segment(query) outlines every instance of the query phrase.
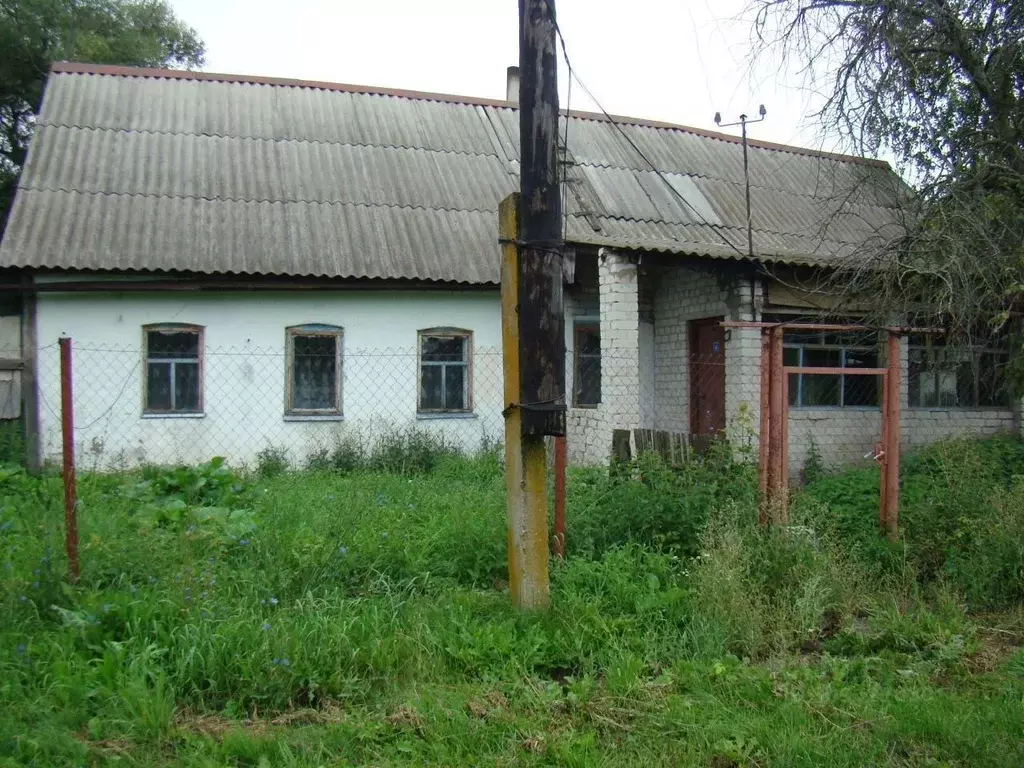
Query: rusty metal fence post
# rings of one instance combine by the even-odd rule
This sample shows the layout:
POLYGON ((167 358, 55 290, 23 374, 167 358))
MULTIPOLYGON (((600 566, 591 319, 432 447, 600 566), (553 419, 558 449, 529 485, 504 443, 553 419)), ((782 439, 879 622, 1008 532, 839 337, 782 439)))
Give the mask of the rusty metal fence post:
POLYGON ((76 481, 72 359, 72 339, 67 337, 59 339, 61 383, 61 404, 63 451, 62 473, 64 492, 66 546, 69 568, 68 581, 73 584, 78 581, 80 574, 78 526, 77 515, 77 485, 76 481))
POLYGON ((770 331, 769 436, 769 475, 768 484, 770 521, 774 524, 783 524, 785 519, 785 494, 788 479, 784 475, 786 463, 784 456, 786 450, 785 439, 785 376, 783 356, 783 328, 774 326, 770 331))
POLYGON ((898 533, 900 454, 900 439, 901 435, 900 420, 901 388, 900 378, 901 352, 900 337, 896 331, 890 330, 888 337, 888 367, 885 385, 884 435, 885 441, 884 447, 883 482, 884 506, 883 529, 890 540, 896 540, 898 533))
POLYGON ((881 411, 882 439, 876 457, 881 459, 881 482, 879 506, 879 527, 891 541, 897 538, 898 530, 901 418, 901 336, 908 333, 937 333, 935 328, 888 328, 888 360, 885 368, 850 368, 785 366, 783 356, 783 329, 843 332, 865 330, 865 326, 818 323, 774 323, 747 321, 722 321, 721 326, 728 328, 757 328, 761 331, 759 457, 761 506, 758 513, 761 525, 787 525, 788 518, 789 375, 864 376, 881 376, 883 380, 881 411))
POLYGON ((770 332, 762 327, 761 333, 760 382, 760 399, 759 448, 759 478, 760 496, 759 523, 764 526, 768 525, 770 521, 768 475, 769 477, 769 450, 770 414, 771 341, 770 332))

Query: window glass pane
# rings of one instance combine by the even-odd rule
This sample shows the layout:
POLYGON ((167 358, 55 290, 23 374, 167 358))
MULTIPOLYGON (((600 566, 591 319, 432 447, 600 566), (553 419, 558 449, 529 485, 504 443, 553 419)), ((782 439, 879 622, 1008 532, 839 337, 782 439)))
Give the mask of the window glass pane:
POLYGON ((980 353, 979 358, 979 400, 977 405, 984 407, 1004 407, 1008 405, 1009 400, 1005 393, 1003 369, 1006 363, 1005 359, 1001 355, 989 353, 980 353))
MULTIPOLYGON (((881 376, 858 376, 843 376, 843 406, 877 406, 880 401, 881 376)), ((878 367, 877 349, 846 348, 844 362, 844 368, 874 368, 878 367)))
POLYGON ((924 380, 929 375, 924 371, 924 367, 920 360, 920 356, 915 354, 917 350, 910 349, 910 359, 908 369, 908 400, 911 407, 921 407, 924 405, 922 401, 923 393, 926 383, 924 380))
POLYGON ((575 373, 575 405, 584 406, 598 405, 601 400, 601 356, 583 356, 577 355, 577 369, 575 373))
POLYGON ((1008 401, 1002 369, 1006 362, 1005 352, 989 350, 973 351, 963 347, 945 347, 943 338, 932 338, 929 344, 927 339, 921 338, 921 346, 909 348, 910 365, 911 404, 923 407, 953 408, 958 407, 1007 407, 1008 401), (919 391, 915 391, 916 378, 920 381, 919 391), (915 368, 921 372, 915 377, 915 368))
POLYGON ((425 361, 466 361, 466 337, 454 337, 422 336, 421 359, 425 361))
POLYGON ((172 406, 171 393, 171 363, 154 363, 147 364, 146 409, 156 411, 170 411, 172 406))
POLYGON ((598 327, 594 326, 577 325, 576 330, 576 349, 580 354, 589 355, 599 355, 601 350, 600 343, 600 335, 598 327))
POLYGON ((967 360, 956 367, 956 405, 963 407, 968 407, 976 404, 975 387, 975 368, 971 361, 967 360))
POLYGON ((874 348, 878 343, 878 334, 876 331, 866 330, 863 331, 826 332, 823 336, 823 341, 826 346, 874 348))
POLYGON ((784 347, 783 352, 783 362, 784 366, 789 366, 800 367, 800 349, 795 347, 784 347))
POLYGON ((954 407, 958 404, 957 383, 957 370, 949 368, 943 368, 927 374, 929 389, 927 407, 954 407))
MULTIPOLYGON (((853 368, 875 368, 879 367, 877 350, 873 348, 868 349, 860 348, 847 348, 845 351, 845 360, 844 367, 853 368)), ((860 377, 870 379, 873 377, 860 377)))
MULTIPOLYGON (((802 406, 840 406, 840 375, 802 375, 802 406)), ((811 350, 805 350, 805 364, 807 355, 808 357, 811 350)))
POLYGON ((331 335, 323 335, 309 336, 295 335, 292 340, 293 360, 293 408, 301 410, 337 410, 337 349, 338 337, 331 335))
POLYGON ((443 366, 437 365, 421 365, 420 394, 420 408, 424 410, 440 410, 444 408, 442 384, 443 374, 443 366))
POLYGON ((147 334, 147 354, 150 359, 159 358, 198 359, 199 353, 199 334, 193 331, 149 330, 147 334))
POLYGON ((863 407, 880 405, 880 392, 882 377, 878 376, 843 376, 843 406, 858 406, 863 407))
POLYGON ((179 362, 173 364, 174 372, 174 385, 175 389, 174 406, 174 411, 199 411, 199 368, 198 363, 179 362))
POLYGON ((801 374, 789 374, 788 379, 788 400, 790 406, 796 406, 800 405, 800 386, 801 374))
POLYGON ((467 409, 465 382, 466 384, 466 367, 461 364, 444 365, 445 371, 444 381, 445 389, 445 408, 449 410, 463 410, 467 409))
POLYGON ((841 350, 835 349, 824 349, 809 347, 804 349, 803 364, 806 367, 840 367, 842 358, 841 350))
POLYGON ((784 344, 800 346, 801 345, 821 345, 823 336, 820 331, 809 330, 789 331, 784 329, 784 344))

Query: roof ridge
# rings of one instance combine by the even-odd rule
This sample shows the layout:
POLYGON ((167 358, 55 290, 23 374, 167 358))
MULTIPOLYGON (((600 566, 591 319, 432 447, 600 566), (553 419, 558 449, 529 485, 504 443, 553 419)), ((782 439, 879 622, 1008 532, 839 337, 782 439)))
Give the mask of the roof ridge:
MULTIPOLYGON (((147 68, 60 61, 51 64, 51 73, 64 74, 85 74, 158 79, 203 81, 302 88, 420 100, 518 110, 518 103, 501 100, 441 93, 350 84, 325 81, 154 68, 147 68)), ((577 119, 685 132, 704 138, 736 144, 742 144, 741 137, 691 126, 641 118, 573 110, 566 114, 577 119)), ((748 146, 756 148, 890 169, 887 161, 789 145, 757 139, 748 139, 748 146)))
POLYGON ((255 198, 208 197, 197 195, 156 194, 141 192, 114 192, 69 188, 58 186, 31 186, 18 184, 18 190, 30 192, 56 192, 95 196, 142 198, 181 200, 192 200, 217 203, 221 202, 267 204, 277 204, 284 205, 296 203, 311 205, 336 205, 357 207, 431 211, 453 213, 471 213, 488 214, 497 213, 497 208, 472 208, 438 207, 432 206, 333 200, 292 199, 282 200, 255 198))

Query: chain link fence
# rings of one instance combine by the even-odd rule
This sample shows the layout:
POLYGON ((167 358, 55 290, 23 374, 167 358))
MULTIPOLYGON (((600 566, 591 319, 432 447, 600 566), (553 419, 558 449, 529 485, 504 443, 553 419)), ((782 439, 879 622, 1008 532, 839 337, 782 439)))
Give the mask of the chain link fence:
MULTIPOLYGON (((344 467, 380 452, 427 445, 468 454, 498 447, 504 436, 503 362, 500 349, 476 347, 454 338, 406 349, 346 349, 328 333, 289 341, 282 350, 205 347, 177 332, 140 348, 74 343, 72 368, 76 458, 82 470, 113 471, 144 465, 196 464, 223 455, 234 466, 256 468, 269 463, 294 469, 344 467)), ((570 465, 604 465, 612 454, 615 431, 628 432, 632 453, 653 449, 676 461, 710 438, 726 433, 756 441, 758 390, 757 368, 727 364, 724 355, 684 356, 660 362, 635 350, 582 355, 569 349, 566 363, 568 456, 570 465)), ((62 449, 60 355, 56 344, 39 349, 40 444, 43 462, 59 463, 62 449)))
MULTIPOLYGON (((73 369, 76 457, 81 469, 114 470, 144 464, 195 464, 220 455, 236 466, 255 467, 267 461, 297 469, 351 460, 358 452, 371 453, 385 440, 417 440, 428 436, 447 449, 471 453, 499 442, 503 432, 501 351, 477 348, 466 360, 430 361, 417 349, 326 350, 327 345, 296 345, 288 350, 193 348, 171 344, 157 350, 74 344, 73 369)), ((39 351, 40 430, 43 460, 58 461, 61 448, 59 351, 55 345, 39 351)))

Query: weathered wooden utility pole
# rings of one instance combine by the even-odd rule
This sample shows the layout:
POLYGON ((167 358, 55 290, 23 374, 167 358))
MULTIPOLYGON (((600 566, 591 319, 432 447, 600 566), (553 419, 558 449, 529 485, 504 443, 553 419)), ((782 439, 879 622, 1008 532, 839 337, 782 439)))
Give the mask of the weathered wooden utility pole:
POLYGON ((502 266, 503 351, 505 372, 506 428, 506 478, 508 497, 509 577, 513 603, 528 610, 545 608, 549 602, 546 468, 544 435, 565 435, 565 351, 562 294, 562 212, 557 166, 558 113, 556 35, 553 0, 520 0, 520 123, 521 193, 506 199, 500 209, 500 234, 504 244, 502 266))
POLYGON ((557 169, 558 110, 556 39, 554 0, 520 0, 520 89, 521 205, 520 312, 521 387, 524 434, 530 436, 565 435, 565 349, 562 286, 562 218, 561 195, 557 169))

